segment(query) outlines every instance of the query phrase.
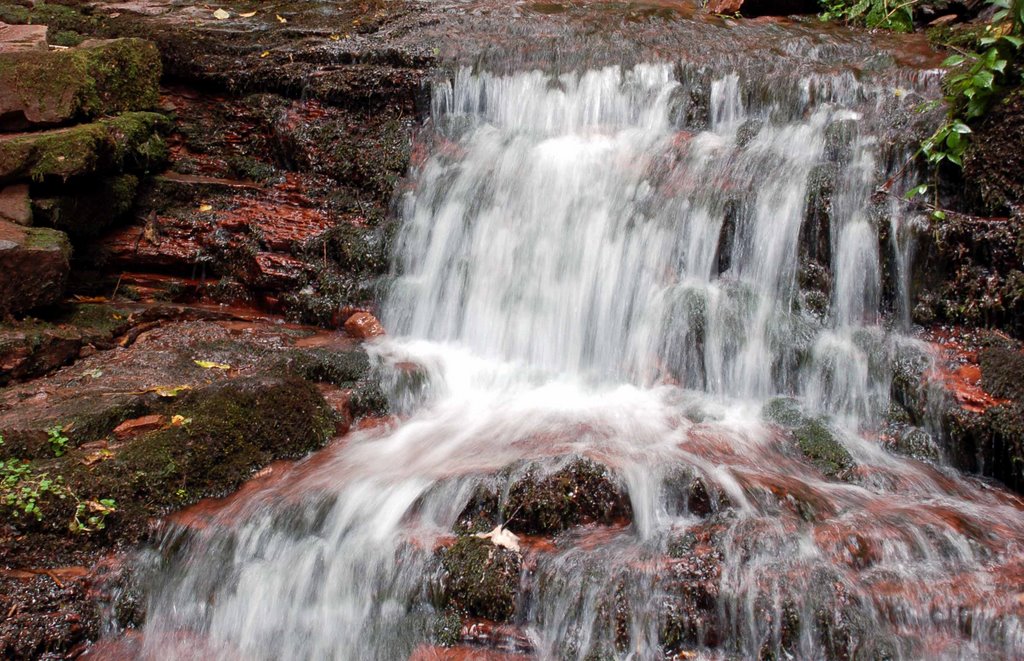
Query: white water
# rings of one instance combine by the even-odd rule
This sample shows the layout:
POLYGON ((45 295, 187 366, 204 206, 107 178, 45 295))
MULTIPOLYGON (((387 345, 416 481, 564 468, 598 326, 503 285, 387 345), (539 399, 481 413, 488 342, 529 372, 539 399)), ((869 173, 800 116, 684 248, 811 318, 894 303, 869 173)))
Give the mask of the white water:
MULTIPOLYGON (((1019 605, 999 579, 1020 555, 1024 521, 1016 499, 943 469, 887 454, 869 434, 888 407, 892 358, 919 346, 883 328, 882 254, 870 197, 887 174, 881 109, 893 96, 845 75, 802 79, 763 100, 746 93, 739 73, 709 78, 706 114, 687 121, 674 112, 695 86, 665 64, 564 74, 472 75, 467 69, 434 89, 430 156, 413 170, 396 255, 398 277, 383 318, 393 336, 373 348, 383 364, 419 363, 431 384, 409 418, 392 430, 358 433, 320 462, 175 548, 169 541, 150 604, 144 651, 157 658, 402 659, 431 637, 433 540, 449 533, 479 483, 520 462, 585 455, 608 465, 624 484, 632 508, 632 523, 593 546, 567 533, 524 574, 515 618, 540 658, 661 658, 668 653, 850 657, 884 652, 895 658, 970 658, 1024 654, 1019 605), (830 162, 836 173, 828 231, 832 287, 826 310, 809 311, 797 284, 807 201, 815 173, 830 162), (821 414, 858 466, 845 480, 827 479, 802 457, 786 432, 762 418, 762 404, 776 395, 793 396, 808 416, 821 414), (713 513, 692 511, 680 498, 697 479, 711 495, 713 513), (625 614, 618 638, 606 612, 611 602, 625 614), (681 553, 671 550, 689 534, 695 542, 681 553)), ((910 252, 902 242, 893 262, 906 269, 910 252)), ((897 203, 886 222, 906 225, 897 203)))

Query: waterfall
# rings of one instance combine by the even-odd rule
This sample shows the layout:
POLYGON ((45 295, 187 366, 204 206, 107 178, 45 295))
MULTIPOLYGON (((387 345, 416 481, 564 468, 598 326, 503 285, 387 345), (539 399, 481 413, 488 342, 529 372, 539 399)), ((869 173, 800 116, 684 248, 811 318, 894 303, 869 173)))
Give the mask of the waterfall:
POLYGON ((556 73, 536 71, 500 74, 464 69, 434 86, 429 124, 420 137, 428 155, 414 164, 400 206, 402 226, 394 248, 395 282, 383 308, 389 336, 371 347, 382 366, 413 362, 431 382, 406 419, 391 428, 355 432, 289 481, 201 531, 171 537, 155 551, 144 651, 155 658, 404 659, 430 643, 439 612, 437 551, 480 489, 493 484, 500 500, 531 465, 551 475, 579 455, 608 467, 628 495, 628 523, 568 530, 526 553, 512 623, 528 641, 529 655, 541 659, 778 658, 1009 658, 1024 653, 1020 600, 1005 585, 1019 561, 1024 525, 1019 499, 944 467, 889 454, 876 437, 889 403, 894 361, 906 350, 925 351, 889 321, 882 264, 896 264, 896 316, 906 315, 911 222, 894 193, 880 200, 876 190, 902 165, 888 136, 888 109, 912 104, 884 81, 841 73, 794 74, 774 81, 691 65, 657 63, 556 73), (881 222, 897 225, 891 245, 879 240, 881 222))

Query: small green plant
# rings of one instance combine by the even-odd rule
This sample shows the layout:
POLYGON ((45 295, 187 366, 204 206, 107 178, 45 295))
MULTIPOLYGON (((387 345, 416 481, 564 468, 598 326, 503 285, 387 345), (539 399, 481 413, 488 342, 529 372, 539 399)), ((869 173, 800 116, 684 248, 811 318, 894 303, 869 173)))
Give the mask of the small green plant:
POLYGON ((64 433, 63 428, 59 425, 54 425, 46 429, 50 445, 55 457, 62 457, 66 452, 69 441, 69 439, 64 433))
POLYGON ((46 495, 53 495, 62 500, 68 497, 69 492, 61 477, 51 478, 47 472, 36 473, 28 462, 11 458, 0 462, 0 504, 7 508, 12 518, 32 517, 41 522, 43 516, 40 502, 46 495))
POLYGON ((116 511, 116 502, 112 499, 100 499, 81 502, 77 504, 73 519, 69 526, 71 531, 75 533, 86 532, 92 532, 104 529, 106 517, 116 511))
POLYGON ((835 20, 864 25, 869 28, 882 28, 900 32, 911 32, 913 28, 913 10, 918 0, 845 0, 821 0, 824 11, 821 15, 822 20, 835 20))
MULTIPOLYGON (((51 476, 49 472, 35 470, 31 463, 15 458, 0 459, 0 513, 5 512, 13 519, 29 518, 41 522, 44 518, 43 503, 45 499, 72 500, 75 504, 74 514, 68 526, 72 533, 93 532, 105 528, 106 518, 117 510, 115 501, 111 499, 83 500, 75 494, 60 475, 51 476)), ((4 446, 4 439, 0 434, 0 446, 4 446)), ((65 438, 59 454, 63 454, 63 446, 67 443, 65 438)))

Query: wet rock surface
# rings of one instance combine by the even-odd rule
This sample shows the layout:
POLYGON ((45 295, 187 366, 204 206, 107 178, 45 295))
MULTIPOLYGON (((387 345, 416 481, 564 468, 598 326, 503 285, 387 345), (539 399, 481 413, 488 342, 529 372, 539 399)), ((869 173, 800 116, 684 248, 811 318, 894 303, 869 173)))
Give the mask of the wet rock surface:
POLYGON ((25 512, 22 505, 4 502, 0 579, 10 614, 0 634, 2 655, 21 659, 49 652, 62 655, 98 636, 104 593, 123 594, 124 577, 106 575, 104 556, 147 539, 156 518, 204 498, 226 495, 274 460, 300 457, 321 446, 370 409, 363 403, 377 387, 371 376, 369 360, 357 344, 340 335, 220 310, 126 303, 120 307, 90 303, 67 307, 56 322, 16 322, 0 331, 6 377, 15 379, 70 363, 47 376, 0 390, 0 458, 22 468, 19 486, 49 479, 55 486, 34 497, 35 514, 25 512))
POLYGON ((71 247, 66 236, 59 232, 46 228, 24 227, 0 220, 0 316, 19 313, 58 302, 62 298, 70 267, 71 247))

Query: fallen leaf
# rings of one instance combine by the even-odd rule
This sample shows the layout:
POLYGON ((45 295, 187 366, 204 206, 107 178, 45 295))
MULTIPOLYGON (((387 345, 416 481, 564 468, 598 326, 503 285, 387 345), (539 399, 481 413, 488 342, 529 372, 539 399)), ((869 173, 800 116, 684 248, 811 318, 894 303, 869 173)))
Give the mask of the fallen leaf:
POLYGON ((109 18, 116 18, 120 16, 121 15, 120 12, 114 12, 116 13, 111 13, 109 16, 109 18))
POLYGON ((264 58, 269 56, 270 54, 270 52, 269 51, 265 51, 260 54, 260 58, 264 58))
POLYGON ((200 360, 194 360, 194 363, 201 367, 205 369, 211 369, 230 370, 231 366, 227 364, 214 362, 210 361, 200 360))
POLYGON ((171 398, 176 397, 185 391, 191 390, 191 386, 187 385, 181 385, 177 386, 157 386, 149 389, 144 392, 152 392, 163 398, 171 398))
POLYGON ((98 369, 85 370, 84 374, 91 377, 95 379, 100 378, 103 374, 102 370, 98 369))
POLYGON ((91 296, 93 297, 86 296, 76 295, 72 297, 75 302, 84 303, 103 303, 108 301, 107 297, 99 296, 91 296))
POLYGON ((341 38, 341 36, 337 34, 333 34, 329 35, 330 40, 335 41, 339 41, 341 38))
POLYGON ((239 14, 239 16, 245 18, 249 18, 255 16, 257 12, 256 11, 252 11, 252 12, 243 13, 239 14))
POLYGON ((475 536, 482 539, 486 539, 496 546, 502 547, 520 553, 519 537, 517 536, 502 525, 498 525, 488 533, 477 533, 475 536))
POLYGON ((278 14, 276 15, 275 15, 277 20, 282 24, 287 23, 287 19, 278 14))
POLYGON ((94 500, 90 500, 85 502, 91 512, 98 513, 111 513, 117 510, 115 507, 108 506, 98 501, 94 500))
POLYGON ((179 414, 175 414, 171 419, 171 426, 183 426, 189 424, 192 420, 191 418, 187 418, 179 414))
POLYGON ((203 204, 199 206, 199 211, 202 212, 208 212, 212 210, 213 206, 209 204, 203 204))
POLYGON ((102 449, 87 455, 81 459, 81 463, 86 466, 90 466, 101 461, 104 461, 113 457, 114 453, 107 449, 102 449))
POLYGON ((219 20, 223 20, 230 17, 230 13, 224 10, 219 8, 213 12, 213 17, 219 20))

